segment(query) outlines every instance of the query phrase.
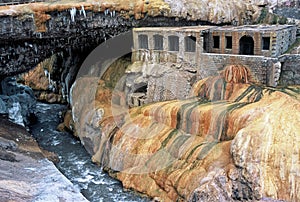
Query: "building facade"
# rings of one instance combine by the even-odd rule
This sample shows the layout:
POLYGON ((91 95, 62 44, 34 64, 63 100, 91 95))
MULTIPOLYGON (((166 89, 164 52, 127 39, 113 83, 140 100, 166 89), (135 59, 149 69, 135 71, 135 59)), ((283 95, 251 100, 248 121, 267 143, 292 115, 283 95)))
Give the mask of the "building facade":
POLYGON ((296 27, 289 25, 249 25, 245 26, 241 26, 235 27, 231 26, 219 27, 212 29, 209 36, 206 40, 209 45, 206 49, 211 53, 229 54, 242 55, 259 55, 267 57, 277 57, 283 54, 287 51, 290 46, 296 41, 296 27))
POLYGON ((254 81, 269 86, 277 86, 279 79, 278 72, 285 61, 282 60, 282 56, 296 40, 297 27, 290 25, 247 25, 245 26, 222 26, 224 27, 210 26, 178 27, 158 27, 136 28, 133 31, 133 40, 134 42, 132 60, 152 63, 162 63, 166 62, 173 63, 187 63, 201 74, 199 78, 218 75, 227 65, 236 64, 247 66, 251 71, 254 81))

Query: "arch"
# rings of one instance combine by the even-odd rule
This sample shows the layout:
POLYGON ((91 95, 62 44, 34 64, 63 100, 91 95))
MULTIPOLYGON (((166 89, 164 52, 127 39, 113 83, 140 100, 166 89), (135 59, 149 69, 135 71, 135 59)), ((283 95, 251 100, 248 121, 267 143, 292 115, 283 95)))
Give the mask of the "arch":
POLYGON ((134 91, 133 89, 133 93, 145 93, 146 94, 147 93, 148 85, 147 83, 141 83, 137 85, 136 84, 134 91))
POLYGON ((163 39, 163 36, 158 34, 156 34, 153 36, 154 42, 154 50, 163 50, 163 41, 164 43, 163 39))
POLYGON ((136 107, 144 105, 146 101, 147 97, 148 84, 143 82, 134 86, 133 90, 132 88, 131 91, 133 93, 129 93, 128 98, 128 105, 131 107, 136 107))
POLYGON ((170 35, 172 36, 168 36, 169 44, 169 51, 179 51, 179 37, 174 35, 170 35))
POLYGON ((196 37, 192 36, 187 36, 184 38, 185 46, 185 51, 188 52, 195 52, 196 50, 196 37))
POLYGON ((148 49, 148 36, 144 34, 140 34, 142 35, 138 35, 139 47, 139 49, 148 49))
POLYGON ((239 54, 242 55, 254 55, 254 41, 252 37, 250 36, 246 36, 246 35, 242 37, 241 38, 239 42, 239 54))

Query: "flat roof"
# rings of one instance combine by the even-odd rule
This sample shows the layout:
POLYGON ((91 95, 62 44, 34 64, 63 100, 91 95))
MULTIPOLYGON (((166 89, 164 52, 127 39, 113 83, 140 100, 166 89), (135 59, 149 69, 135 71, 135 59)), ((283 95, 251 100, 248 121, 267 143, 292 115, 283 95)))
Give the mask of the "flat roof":
POLYGON ((231 32, 238 31, 276 31, 286 29, 294 26, 292 25, 245 25, 243 26, 228 26, 216 27, 212 30, 215 31, 227 31, 231 32))
POLYGON ((134 28, 133 31, 140 32, 182 32, 180 31, 189 32, 198 32, 206 30, 209 30, 216 27, 214 26, 187 26, 183 27, 150 27, 134 28))
POLYGON ((291 27, 295 27, 292 25, 245 25, 241 26, 195 26, 175 27, 148 27, 134 28, 133 30, 136 32, 199 32, 207 30, 214 31, 221 31, 221 32, 225 31, 229 32, 250 31, 276 31, 286 29, 291 27))

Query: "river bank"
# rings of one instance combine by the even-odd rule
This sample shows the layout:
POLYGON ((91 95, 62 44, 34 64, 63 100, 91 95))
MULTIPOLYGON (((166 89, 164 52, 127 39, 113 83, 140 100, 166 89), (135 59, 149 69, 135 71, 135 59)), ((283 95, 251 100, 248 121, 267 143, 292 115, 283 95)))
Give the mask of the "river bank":
POLYGON ((37 103, 36 110, 37 122, 30 127, 31 132, 34 137, 42 148, 55 153, 58 155, 59 160, 56 164, 57 167, 63 175, 67 177, 82 194, 86 197, 88 201, 95 202, 103 201, 120 202, 118 201, 127 202, 146 202, 151 200, 142 197, 131 191, 124 191, 122 185, 119 181, 110 177, 107 173, 103 172, 101 168, 93 163, 92 162, 90 156, 86 151, 78 139, 77 139, 71 134, 67 132, 60 132, 56 130, 56 128, 60 122, 60 114, 68 108, 64 105, 58 104, 53 104, 37 103))
POLYGON ((3 118, 0 118, 0 197, 0 201, 19 201, 17 202, 33 201, 87 201, 80 192, 78 188, 73 185, 68 179, 59 172, 53 163, 46 158, 46 156, 51 157, 55 160, 55 155, 40 149, 37 143, 23 127, 13 123, 3 118))

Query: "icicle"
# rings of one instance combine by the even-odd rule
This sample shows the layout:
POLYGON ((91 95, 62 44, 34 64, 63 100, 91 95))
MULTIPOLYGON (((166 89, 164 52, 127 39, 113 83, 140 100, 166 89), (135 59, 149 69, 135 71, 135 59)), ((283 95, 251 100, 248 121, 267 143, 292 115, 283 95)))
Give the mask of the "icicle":
POLYGON ((104 13, 105 13, 105 17, 106 16, 110 14, 110 10, 108 9, 106 9, 104 13))
POLYGON ((109 12, 111 17, 113 17, 113 13, 111 12, 109 12))
POLYGON ((51 84, 51 74, 52 73, 48 72, 48 78, 49 88, 51 84))
POLYGON ((46 70, 44 70, 44 73, 45 77, 48 77, 48 71, 46 70))
POLYGON ((116 11, 114 9, 113 13, 113 17, 117 16, 116 15, 116 11))
POLYGON ((38 51, 36 43, 34 46, 35 53, 38 54, 38 51))
POLYGON ((81 5, 81 10, 85 18, 86 18, 86 13, 83 5, 81 5))
POLYGON ((71 20, 73 23, 75 20, 76 12, 76 8, 74 7, 70 10, 71 20))

